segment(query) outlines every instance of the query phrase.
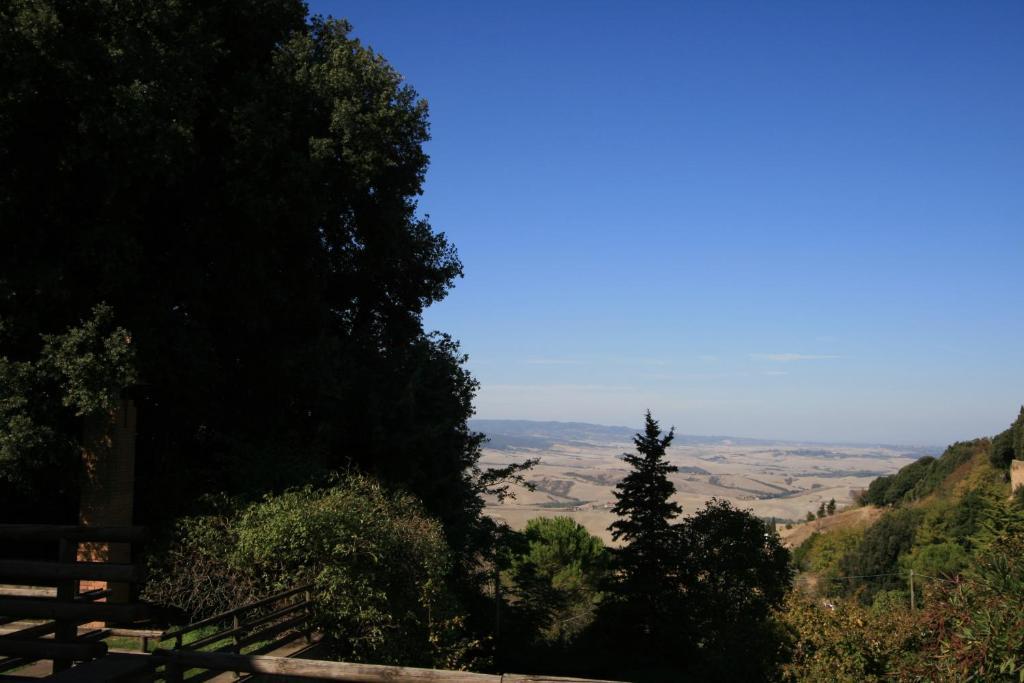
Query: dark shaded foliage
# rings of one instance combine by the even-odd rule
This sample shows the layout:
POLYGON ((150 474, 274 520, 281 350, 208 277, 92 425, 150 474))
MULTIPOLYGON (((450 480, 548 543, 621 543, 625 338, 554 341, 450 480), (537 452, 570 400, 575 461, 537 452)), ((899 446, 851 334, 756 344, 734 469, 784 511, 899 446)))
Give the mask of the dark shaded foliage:
POLYGON ((977 454, 989 448, 989 442, 986 438, 971 441, 954 443, 938 458, 926 456, 900 469, 896 474, 880 477, 872 481, 862 498, 862 502, 882 506, 896 505, 902 502, 921 499, 935 491, 950 474, 977 454))
POLYGON ((840 566, 842 573, 847 576, 860 577, 846 583, 847 593, 859 593, 868 603, 878 591, 902 588, 905 582, 901 576, 886 576, 899 572, 899 557, 911 549, 919 523, 924 514, 922 510, 910 508, 897 508, 884 515, 866 530, 861 540, 853 551, 841 559, 840 566))
MULTIPOLYGON (((131 336, 139 380, 139 522, 167 523, 205 492, 227 490, 250 496, 320 477, 326 471, 351 465, 416 493, 443 522, 458 548, 479 528, 479 486, 473 475, 481 438, 466 427, 476 386, 454 339, 422 329, 423 308, 442 298, 463 270, 453 246, 416 211, 429 159, 422 148, 428 137, 427 105, 386 61, 351 37, 346 22, 308 19, 301 0, 147 3, 27 1, 0 5, 0 265, 0 352, 11 372, 31 384, 17 364, 38 360, 46 334, 65 333, 104 301, 131 336)), ((73 444, 81 430, 76 420, 40 405, 40 420, 64 444, 73 444)), ((50 473, 74 469, 75 448, 55 449, 50 473)), ((28 486, 40 459, 25 451, 18 466, 28 486)))
POLYGON ((993 438, 990 454, 990 459, 993 465, 1002 469, 1007 469, 1013 459, 1024 460, 1024 405, 1019 414, 1009 428, 993 438))

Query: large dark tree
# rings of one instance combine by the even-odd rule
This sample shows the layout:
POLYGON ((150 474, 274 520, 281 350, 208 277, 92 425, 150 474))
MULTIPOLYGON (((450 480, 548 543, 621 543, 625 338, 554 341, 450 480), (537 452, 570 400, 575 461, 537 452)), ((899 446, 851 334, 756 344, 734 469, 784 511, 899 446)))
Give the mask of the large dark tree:
MULTIPOLYGON (((416 211, 427 165, 427 106, 385 60, 353 38, 346 22, 307 19, 302 0, 184 0, 177 2, 2 0, 0 12, 0 355, 10 363, 36 363, 44 347, 43 334, 63 333, 82 324, 101 302, 130 337, 140 383, 139 472, 153 486, 142 494, 144 521, 153 521, 208 490, 258 490, 295 482, 349 464, 413 490, 455 530, 478 503, 471 478, 480 439, 466 428, 475 386, 454 340, 423 331, 422 310, 443 297, 462 270, 452 245, 416 211)), ((31 401, 59 400, 49 394, 30 396, 31 401)))
POLYGON ((712 499, 679 526, 682 569, 680 587, 685 596, 685 608, 675 626, 686 642, 683 651, 690 655, 685 661, 695 680, 760 680, 771 670, 779 657, 779 640, 771 621, 772 610, 780 607, 792 581, 790 555, 773 527, 746 510, 735 509, 728 501, 712 499))

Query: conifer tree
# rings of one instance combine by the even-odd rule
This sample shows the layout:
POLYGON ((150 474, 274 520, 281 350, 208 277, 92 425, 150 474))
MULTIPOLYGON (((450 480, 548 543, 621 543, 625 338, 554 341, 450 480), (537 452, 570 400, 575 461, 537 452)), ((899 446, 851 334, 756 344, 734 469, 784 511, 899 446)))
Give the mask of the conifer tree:
POLYGON ((826 509, 827 515, 831 516, 835 514, 836 510, 836 502, 833 497, 828 503, 826 509))
POLYGON ((619 518, 608 527, 614 540, 624 541, 625 545, 616 552, 617 580, 614 588, 624 609, 618 617, 635 628, 636 634, 646 641, 641 646, 656 649, 655 641, 668 632, 667 624, 677 610, 673 605, 678 596, 677 582, 672 579, 678 572, 678 561, 681 556, 679 528, 671 523, 682 511, 679 505, 670 500, 676 489, 667 476, 679 469, 666 461, 665 453, 674 436, 673 429, 662 437, 660 427, 648 411, 645 417, 645 430, 634 437, 637 453, 624 454, 624 459, 633 470, 618 484, 614 493, 617 501, 613 509, 619 518))
POLYGON ((674 438, 674 428, 663 437, 659 426, 648 410, 645 417, 645 430, 643 434, 637 433, 634 438, 637 454, 623 454, 624 461, 632 467, 632 471, 618 484, 614 493, 617 501, 612 510, 619 518, 609 526, 614 541, 623 540, 641 556, 655 552, 671 531, 671 521, 681 513, 681 507, 670 500, 675 491, 674 485, 668 478, 668 474, 679 471, 677 467, 668 463, 665 458, 666 450, 674 438))

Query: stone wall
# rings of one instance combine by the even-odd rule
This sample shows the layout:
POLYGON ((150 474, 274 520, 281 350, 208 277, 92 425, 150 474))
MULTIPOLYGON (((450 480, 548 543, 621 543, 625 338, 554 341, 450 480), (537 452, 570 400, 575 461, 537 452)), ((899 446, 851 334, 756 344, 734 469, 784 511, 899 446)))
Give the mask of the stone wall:
POLYGON ((1010 475, 1011 487, 1011 492, 1015 491, 1018 487, 1024 486, 1024 460, 1017 460, 1015 459, 1011 461, 1010 475))

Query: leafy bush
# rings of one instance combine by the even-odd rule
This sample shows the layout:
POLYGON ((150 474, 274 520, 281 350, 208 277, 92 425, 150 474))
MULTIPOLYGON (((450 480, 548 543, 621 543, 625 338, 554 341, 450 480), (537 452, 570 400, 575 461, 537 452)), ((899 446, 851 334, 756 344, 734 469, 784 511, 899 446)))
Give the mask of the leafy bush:
POLYGON ((236 504, 226 499, 207 501, 212 509, 206 514, 178 519, 171 540, 149 557, 149 576, 142 593, 143 599, 156 604, 174 608, 182 613, 185 621, 194 622, 258 600, 266 595, 265 588, 250 567, 239 567, 234 552, 237 542, 237 521, 236 504))
POLYGON ((461 615, 447 585, 451 559, 440 524, 424 514, 418 501, 408 495, 391 493, 371 479, 351 474, 327 488, 306 487, 267 497, 234 513, 184 519, 175 540, 156 563, 146 593, 148 599, 186 609, 193 617, 250 601, 254 597, 312 581, 316 622, 335 655, 351 660, 452 668, 464 665, 475 643, 464 638, 461 615))
POLYGON ((1013 459, 1024 459, 1024 406, 1022 406, 1020 414, 1008 429, 993 438, 990 453, 990 461, 996 468, 1007 469, 1013 459))
POLYGON ((1008 505, 991 517, 988 526, 993 535, 976 555, 961 579, 954 583, 940 582, 930 600, 926 620, 935 637, 926 642, 925 653, 930 669, 920 672, 925 679, 1005 681, 1024 681, 1024 514, 1008 505))
POLYGON ((925 456, 902 468, 895 474, 877 478, 870 485, 864 497, 865 502, 880 506, 892 505, 902 501, 905 495, 914 488, 919 481, 925 476, 936 459, 930 456, 925 456))
POLYGON ((847 593, 863 591, 863 598, 869 601, 878 590, 902 588, 905 582, 902 577, 890 575, 899 573, 899 557, 911 549, 919 523, 923 514, 922 510, 909 508, 898 508, 888 512, 866 529, 862 538, 853 551, 843 557, 840 562, 840 571, 847 576, 861 577, 847 583, 847 593))
POLYGON ((823 594, 831 594, 837 586, 835 579, 841 574, 840 565, 843 558, 854 550, 862 539, 863 529, 844 529, 840 528, 825 534, 815 532, 793 551, 793 565, 797 570, 811 572, 818 576, 820 589, 823 594))
POLYGON ((866 608, 852 600, 836 600, 827 606, 794 593, 789 597, 780 618, 790 637, 789 661, 782 666, 782 680, 800 683, 816 683, 821 680, 842 683, 876 682, 913 679, 901 674, 901 670, 913 665, 917 658, 915 653, 927 637, 926 631, 899 601, 889 599, 890 593, 882 593, 886 609, 866 608))

